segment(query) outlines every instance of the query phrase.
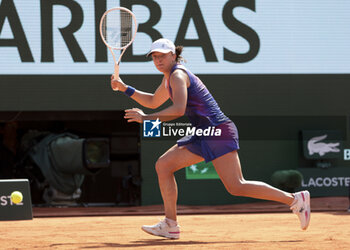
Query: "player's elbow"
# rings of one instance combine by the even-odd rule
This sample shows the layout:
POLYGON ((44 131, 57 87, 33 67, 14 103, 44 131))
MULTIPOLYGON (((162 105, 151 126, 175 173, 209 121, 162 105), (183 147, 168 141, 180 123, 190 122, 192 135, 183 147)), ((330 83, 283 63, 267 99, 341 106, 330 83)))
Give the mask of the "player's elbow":
POLYGON ((179 116, 180 117, 185 115, 185 109, 184 109, 180 111, 179 112, 178 114, 179 116))
POLYGON ((178 117, 180 117, 184 115, 185 113, 185 107, 179 106, 175 106, 174 111, 174 115, 178 117))
POLYGON ((149 103, 149 107, 147 108, 156 109, 161 106, 162 103, 157 99, 159 98, 156 98, 154 94, 153 94, 149 103))

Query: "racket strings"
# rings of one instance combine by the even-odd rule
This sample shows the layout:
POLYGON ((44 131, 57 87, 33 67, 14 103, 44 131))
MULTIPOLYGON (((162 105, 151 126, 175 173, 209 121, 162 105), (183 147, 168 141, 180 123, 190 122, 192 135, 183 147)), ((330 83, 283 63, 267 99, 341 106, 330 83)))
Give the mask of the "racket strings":
POLYGON ((111 47, 116 49, 120 49, 126 46, 130 43, 133 38, 134 21, 132 16, 129 12, 121 10, 116 10, 108 13, 104 18, 102 22, 102 34, 107 44, 111 47))
POLYGON ((132 39, 132 34, 133 36, 132 30, 132 26, 133 22, 132 17, 128 12, 121 12, 121 46, 123 47, 127 45, 132 39))

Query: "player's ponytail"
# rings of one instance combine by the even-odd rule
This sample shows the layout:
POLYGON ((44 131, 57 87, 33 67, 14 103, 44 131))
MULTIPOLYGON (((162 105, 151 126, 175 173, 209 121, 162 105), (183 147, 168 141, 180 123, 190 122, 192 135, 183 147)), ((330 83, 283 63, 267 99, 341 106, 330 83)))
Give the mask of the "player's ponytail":
POLYGON ((175 50, 176 52, 176 62, 180 63, 182 61, 186 62, 186 61, 181 54, 183 50, 183 46, 176 46, 175 50))

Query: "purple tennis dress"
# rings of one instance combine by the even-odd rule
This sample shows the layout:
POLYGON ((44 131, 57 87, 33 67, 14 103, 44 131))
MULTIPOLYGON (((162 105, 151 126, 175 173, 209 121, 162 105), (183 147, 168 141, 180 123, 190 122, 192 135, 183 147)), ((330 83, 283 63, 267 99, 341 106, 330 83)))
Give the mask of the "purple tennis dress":
MULTIPOLYGON (((234 123, 220 110, 219 106, 200 79, 180 64, 176 64, 171 70, 171 75, 176 69, 180 69, 186 72, 190 80, 190 85, 187 90, 188 90, 187 104, 185 112, 193 126, 199 129, 210 131, 217 131, 217 129, 221 129, 221 135, 210 133, 206 135, 198 135, 196 134, 183 137, 177 141, 178 146, 185 146, 189 151, 202 157, 208 162, 213 160, 229 152, 239 149, 238 131, 234 123)), ((170 76, 169 76, 167 87, 172 100, 172 90, 170 84, 170 76)))

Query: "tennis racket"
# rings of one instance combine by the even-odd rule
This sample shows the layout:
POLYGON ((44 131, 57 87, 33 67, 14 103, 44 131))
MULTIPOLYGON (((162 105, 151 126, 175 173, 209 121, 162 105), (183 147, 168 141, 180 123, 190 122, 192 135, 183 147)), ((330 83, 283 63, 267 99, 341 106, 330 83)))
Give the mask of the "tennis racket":
MULTIPOLYGON (((131 45, 135 38, 137 30, 137 23, 135 15, 128 9, 123 7, 116 7, 110 9, 105 12, 101 18, 100 23, 100 34, 103 41, 107 47, 108 47, 112 54, 115 65, 114 70, 114 79, 119 79, 119 65, 122 57, 127 48, 131 45), (120 50, 120 55, 118 61, 116 60, 115 51, 120 50)), ((117 88, 113 90, 118 90, 117 88)))

